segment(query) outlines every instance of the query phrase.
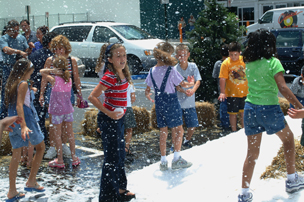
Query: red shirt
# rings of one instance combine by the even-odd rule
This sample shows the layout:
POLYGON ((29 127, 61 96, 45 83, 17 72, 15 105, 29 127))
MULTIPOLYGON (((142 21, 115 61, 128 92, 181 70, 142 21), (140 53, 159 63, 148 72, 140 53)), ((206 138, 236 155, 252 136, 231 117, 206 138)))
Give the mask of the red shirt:
POLYGON ((119 84, 117 80, 117 79, 113 72, 107 70, 103 76, 100 81, 100 85, 101 84, 107 87, 107 89, 105 92, 105 100, 103 105, 108 109, 111 111, 114 111, 116 107, 117 108, 124 108, 124 111, 126 111, 127 103, 127 91, 129 83, 128 83, 127 79, 123 79, 119 84))

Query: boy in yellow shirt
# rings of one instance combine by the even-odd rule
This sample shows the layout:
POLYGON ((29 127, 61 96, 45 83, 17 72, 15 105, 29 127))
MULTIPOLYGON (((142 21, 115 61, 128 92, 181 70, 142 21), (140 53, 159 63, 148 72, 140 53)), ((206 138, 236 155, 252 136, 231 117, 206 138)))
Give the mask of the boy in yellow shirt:
POLYGON ((226 98, 227 100, 229 119, 232 131, 236 131, 237 129, 236 124, 237 126, 237 114, 240 113, 242 118, 241 123, 244 128, 243 120, 243 116, 245 101, 246 97, 248 93, 248 88, 247 81, 245 73, 245 64, 241 55, 240 57, 241 49, 241 45, 237 42, 231 42, 228 47, 229 53, 229 57, 222 63, 219 77, 220 79, 220 88, 221 92, 218 98, 219 101, 224 101, 226 98))

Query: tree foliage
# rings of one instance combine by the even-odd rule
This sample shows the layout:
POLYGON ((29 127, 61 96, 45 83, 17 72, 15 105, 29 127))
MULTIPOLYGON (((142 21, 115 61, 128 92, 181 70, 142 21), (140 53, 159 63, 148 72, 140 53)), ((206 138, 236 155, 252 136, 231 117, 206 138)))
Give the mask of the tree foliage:
POLYGON ((212 73, 214 65, 217 60, 221 59, 220 50, 221 46, 225 43, 229 43, 231 42, 240 40, 243 34, 246 29, 243 25, 239 27, 239 22, 238 18, 234 13, 230 13, 227 8, 220 4, 216 3, 216 0, 212 0, 208 2, 205 1, 206 8, 200 12, 199 17, 196 21, 194 30, 190 32, 187 32, 191 48, 191 60, 195 61, 195 62, 199 68, 202 77, 202 81, 200 87, 197 91, 196 95, 198 100, 211 101, 218 96, 217 91, 217 84, 216 80, 212 77, 212 73))

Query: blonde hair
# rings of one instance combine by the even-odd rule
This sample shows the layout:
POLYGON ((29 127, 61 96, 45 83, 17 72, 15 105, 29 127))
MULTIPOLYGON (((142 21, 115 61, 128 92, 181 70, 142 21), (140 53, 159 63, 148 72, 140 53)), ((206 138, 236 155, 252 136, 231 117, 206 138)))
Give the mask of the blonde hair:
POLYGON ((59 36, 54 37, 51 42, 50 46, 50 50, 54 53, 55 53, 55 50, 60 47, 64 47, 66 50, 65 54, 70 54, 72 50, 72 48, 68 39, 68 38, 62 35, 57 35, 59 36))
MULTIPOLYGON (((122 71, 124 75, 128 82, 132 84, 131 75, 129 71, 129 68, 127 62, 125 66, 125 67, 122 71)), ((111 58, 113 57, 113 53, 115 49, 122 47, 125 49, 125 47, 121 44, 113 44, 110 49, 108 55, 107 53, 106 57, 111 58)), ((121 83, 121 80, 118 74, 117 73, 117 72, 112 63, 108 62, 107 63, 107 67, 104 68, 107 68, 114 73, 116 77, 118 82, 121 83)))
POLYGON ((62 78, 66 81, 64 82, 69 82, 70 78, 70 73, 68 69, 68 64, 67 59, 63 56, 59 56, 55 58, 53 62, 53 66, 58 69, 61 69, 63 73, 64 74, 60 77, 62 78))
POLYGON ((177 59, 171 56, 171 55, 174 51, 174 48, 170 43, 166 42, 161 42, 157 44, 157 45, 153 50, 153 54, 156 60, 161 61, 166 65, 173 66, 177 64, 177 59))
POLYGON ((30 61, 27 59, 24 58, 20 59, 15 63, 11 72, 7 80, 7 82, 5 88, 5 95, 4 100, 5 98, 5 104, 7 108, 9 105, 10 104, 15 104, 17 101, 17 89, 19 85, 19 84, 23 79, 24 75, 25 75, 30 71, 34 69, 34 67, 30 61))
POLYGON ((177 54, 178 51, 185 50, 189 52, 189 48, 188 45, 182 43, 178 45, 177 45, 175 53, 176 52, 177 54))
POLYGON ((111 45, 107 43, 108 44, 105 44, 101 47, 100 52, 99 59, 98 57, 96 65, 95 70, 96 73, 100 72, 102 68, 105 63, 106 58, 105 57, 105 53, 108 45, 111 45))

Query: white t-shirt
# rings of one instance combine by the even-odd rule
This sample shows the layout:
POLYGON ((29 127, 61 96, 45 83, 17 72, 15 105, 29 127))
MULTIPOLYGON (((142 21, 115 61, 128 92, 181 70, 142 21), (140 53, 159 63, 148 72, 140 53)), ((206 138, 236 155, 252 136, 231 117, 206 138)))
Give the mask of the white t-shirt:
MULTIPOLYGON (((177 64, 175 67, 178 72, 184 77, 184 81, 187 81, 188 76, 194 76, 195 82, 199 80, 202 80, 200 73, 196 64, 192 62, 188 62, 188 66, 186 70, 183 70, 180 66, 180 64, 177 64)), ((194 108, 195 106, 195 93, 190 97, 189 97, 184 93, 177 91, 177 95, 182 109, 190 108, 194 108)), ((189 88, 182 88, 185 90, 194 88, 193 87, 193 86, 189 88)))
POLYGON ((127 95, 127 107, 132 107, 131 98, 131 93, 135 93, 135 89, 133 85, 129 84, 128 86, 127 95))

